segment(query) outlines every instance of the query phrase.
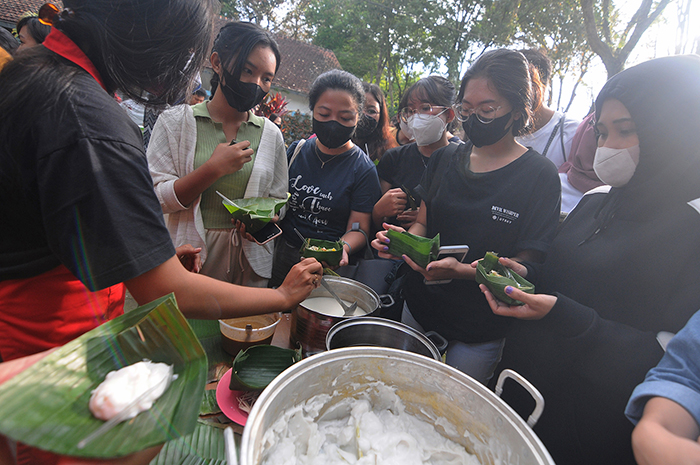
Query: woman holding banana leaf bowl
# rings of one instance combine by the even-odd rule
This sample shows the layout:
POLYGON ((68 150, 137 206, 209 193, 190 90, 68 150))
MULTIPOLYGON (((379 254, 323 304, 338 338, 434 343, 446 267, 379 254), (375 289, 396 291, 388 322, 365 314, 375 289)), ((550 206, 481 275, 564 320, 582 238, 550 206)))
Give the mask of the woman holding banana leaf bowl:
MULTIPOLYGON (((470 249, 462 264, 452 257, 434 261, 422 268, 407 256, 402 257, 414 270, 408 274, 404 288, 406 300, 402 321, 420 330, 437 332, 450 341, 446 362, 484 383, 488 381, 500 357, 509 320, 493 314, 475 281, 475 270, 469 263, 481 258, 489 251, 523 260, 542 261, 555 232, 559 215, 559 182, 556 168, 549 160, 517 143, 513 138, 526 132, 530 121, 531 93, 527 59, 518 52, 502 49, 485 53, 469 69, 462 80, 455 110, 470 141, 465 144, 448 146, 433 153, 418 190, 422 198, 417 221, 410 229, 410 233, 431 238, 440 233, 441 245, 468 245, 470 249), (450 283, 430 285, 431 281, 451 279, 450 283)), ((383 258, 396 258, 388 254, 389 237, 381 230, 372 244, 383 258)), ((404 229, 384 223, 385 227, 400 231, 404 229)))
MULTIPOLYGON (((636 65, 609 79, 596 99, 595 128, 599 139, 593 166, 599 178, 612 188, 589 191, 562 224, 543 264, 523 266, 501 257, 501 262, 534 283, 536 295, 524 295, 516 289, 503 289, 526 305, 509 307, 484 290, 495 314, 518 318, 509 333, 501 367, 515 369, 538 388, 546 400, 546 409, 534 429, 558 464, 635 464, 631 446, 632 425, 623 414, 632 390, 662 358, 668 334, 679 331, 700 306, 700 56, 690 55, 660 58, 636 65)), ((516 407, 525 407, 525 401, 511 399, 516 407)))

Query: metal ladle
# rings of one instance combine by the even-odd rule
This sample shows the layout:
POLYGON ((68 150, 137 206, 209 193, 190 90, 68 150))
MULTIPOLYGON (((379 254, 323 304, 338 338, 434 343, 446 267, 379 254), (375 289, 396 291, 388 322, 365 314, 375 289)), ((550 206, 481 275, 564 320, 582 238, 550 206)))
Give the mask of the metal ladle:
MULTIPOLYGON (((330 285, 325 279, 323 275, 321 275, 320 283, 331 295, 340 305, 344 312, 344 317, 353 316, 357 307, 357 301, 348 306, 345 303, 334 291, 330 285)), ((306 243, 306 239, 295 227, 294 230, 298 236, 299 236, 303 243, 306 243)))

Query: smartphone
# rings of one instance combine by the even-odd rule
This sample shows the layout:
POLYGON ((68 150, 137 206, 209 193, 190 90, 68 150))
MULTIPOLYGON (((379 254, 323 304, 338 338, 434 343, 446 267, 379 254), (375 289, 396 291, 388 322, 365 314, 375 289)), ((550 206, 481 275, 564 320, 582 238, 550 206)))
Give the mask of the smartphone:
MULTIPOLYGON (((465 245, 455 245, 453 246, 444 246, 440 247, 436 261, 445 258, 450 257, 454 257, 458 262, 462 263, 466 256, 469 250, 469 246, 465 245)), ((442 284, 450 283, 453 279, 441 280, 436 280, 428 281, 424 279, 424 283, 427 285, 442 284)))
POLYGON ((251 234, 257 244, 263 245, 283 233, 281 229, 275 222, 269 221, 263 228, 256 232, 251 234))

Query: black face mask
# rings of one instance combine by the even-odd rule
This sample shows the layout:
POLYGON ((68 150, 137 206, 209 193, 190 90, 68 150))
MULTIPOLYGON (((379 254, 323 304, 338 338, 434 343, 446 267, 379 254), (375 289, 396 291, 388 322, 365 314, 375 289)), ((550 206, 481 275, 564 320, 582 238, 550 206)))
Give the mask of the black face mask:
POLYGON ((240 112, 246 112, 259 104, 264 99, 267 94, 260 86, 254 83, 246 83, 236 79, 222 66, 223 76, 227 85, 220 84, 221 89, 229 105, 240 112))
POLYGON ((367 138, 374 132, 378 125, 378 121, 362 112, 361 118, 358 123, 355 134, 356 137, 363 140, 367 138))
POLYGON ((320 122, 313 117, 312 124, 312 128, 318 139, 324 146, 330 149, 334 149, 340 147, 352 138, 356 128, 355 126, 345 126, 334 120, 325 122, 320 122))
POLYGON ((485 124, 478 120, 475 114, 470 115, 468 119, 462 123, 465 134, 475 147, 481 147, 491 145, 502 139, 510 130, 512 126, 505 127, 511 117, 512 111, 502 116, 495 119, 490 124, 485 124))

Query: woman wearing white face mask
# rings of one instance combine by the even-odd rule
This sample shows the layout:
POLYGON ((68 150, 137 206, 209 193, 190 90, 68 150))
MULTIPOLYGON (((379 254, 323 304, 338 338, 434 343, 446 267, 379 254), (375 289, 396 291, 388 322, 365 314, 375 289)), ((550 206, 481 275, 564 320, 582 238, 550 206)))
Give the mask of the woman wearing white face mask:
MULTIPOLYGON (((527 61, 521 53, 503 49, 486 53, 469 68, 462 81, 455 109, 471 142, 441 148, 433 153, 424 176, 416 190, 423 196, 416 223, 408 230, 414 234, 432 238, 439 232, 441 245, 467 245, 471 248, 462 264, 452 257, 430 262, 424 270, 404 255, 413 271, 407 275, 404 290, 406 301, 401 320, 419 330, 436 331, 450 341, 446 362, 485 384, 490 378, 500 357, 509 320, 493 315, 475 280, 475 270, 470 263, 483 257, 489 251, 526 260, 542 261, 558 224, 560 187, 557 170, 551 161, 515 142, 514 136, 525 132, 531 115, 531 88, 527 61), (453 280, 445 284, 430 285, 430 281, 453 280)), ((445 127, 432 120, 425 120, 412 126, 416 139, 432 140, 426 133, 445 127)), ((378 233, 373 245, 383 258, 391 258, 386 253, 389 240, 384 231, 378 233)), ((402 228, 385 224, 387 228, 402 231, 402 228)))
POLYGON ((413 142, 387 151, 377 166, 383 197, 376 203, 372 214, 374 223, 378 228, 385 222, 402 226, 408 229, 415 223, 418 211, 409 200, 408 195, 412 195, 416 206, 420 206, 420 198, 414 191, 421 179, 433 152, 449 144, 451 135, 447 130, 447 126, 454 118, 454 112, 451 107, 455 93, 454 85, 442 76, 429 76, 418 81, 407 90, 400 102, 399 120, 402 131, 411 138, 413 142))
POLYGON ((537 294, 526 296, 514 288, 509 294, 527 305, 515 308, 497 302, 484 290, 495 314, 538 321, 520 321, 509 335, 501 367, 514 369, 534 383, 547 400, 547 408, 534 429, 558 464, 635 463, 630 445, 632 425, 624 416, 625 405, 634 388, 663 356, 661 331, 676 333, 700 307, 700 84, 700 56, 677 56, 651 60, 619 73, 608 81, 596 100, 596 130, 599 142, 593 166, 599 178, 612 186, 610 190, 587 193, 561 226, 543 265, 528 267, 501 260, 535 284, 537 294))

